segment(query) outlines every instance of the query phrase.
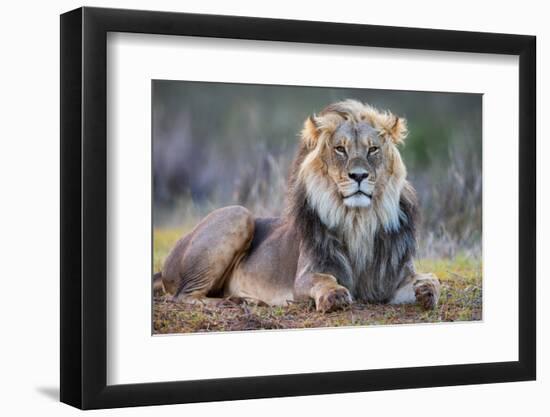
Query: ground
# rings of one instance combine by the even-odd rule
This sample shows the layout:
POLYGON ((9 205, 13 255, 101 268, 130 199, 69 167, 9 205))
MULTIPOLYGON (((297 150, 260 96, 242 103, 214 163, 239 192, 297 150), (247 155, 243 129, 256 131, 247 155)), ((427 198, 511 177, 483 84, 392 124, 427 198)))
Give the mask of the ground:
MULTIPOLYGON (((399 305, 363 304, 355 303, 344 310, 326 314, 316 312, 313 303, 293 303, 284 307, 261 306, 239 303, 227 300, 217 306, 191 305, 169 302, 166 296, 154 297, 153 310, 153 330, 155 334, 184 333, 214 331, 231 331, 300 328, 355 326, 466 321, 482 320, 482 265, 480 261, 459 255, 452 259, 425 259, 417 260, 416 265, 418 272, 434 272, 441 280, 442 288, 440 303, 436 309, 427 312, 417 305, 399 305)), ((169 249, 181 234, 181 230, 154 230, 154 269, 158 271, 169 249)))

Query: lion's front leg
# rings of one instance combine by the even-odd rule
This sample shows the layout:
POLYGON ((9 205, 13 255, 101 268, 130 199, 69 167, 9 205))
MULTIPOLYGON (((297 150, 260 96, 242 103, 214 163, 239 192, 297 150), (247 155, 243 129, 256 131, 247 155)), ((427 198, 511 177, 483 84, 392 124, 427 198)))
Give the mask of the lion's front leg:
POLYGON ((440 282, 436 276, 432 273, 426 273, 424 274, 415 274, 406 279, 404 283, 399 287, 390 302, 392 304, 414 303, 417 302, 425 309, 432 309, 436 307, 438 303, 440 295, 440 282))
POLYGON ((352 298, 350 293, 347 288, 339 284, 334 276, 329 274, 307 272, 296 279, 295 283, 294 294, 296 299, 303 299, 312 298, 315 302, 316 310, 322 312, 330 312, 344 307, 352 303, 352 298))
POLYGON ((420 274, 416 275, 413 286, 417 302, 425 309, 432 309, 436 307, 438 303, 440 295, 440 282, 436 276, 430 272, 426 274, 420 274))

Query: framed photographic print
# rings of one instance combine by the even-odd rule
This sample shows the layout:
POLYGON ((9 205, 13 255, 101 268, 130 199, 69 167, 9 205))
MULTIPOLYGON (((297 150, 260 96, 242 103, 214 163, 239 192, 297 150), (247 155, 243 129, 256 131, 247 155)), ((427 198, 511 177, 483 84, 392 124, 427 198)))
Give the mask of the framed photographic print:
POLYGON ((536 378, 535 255, 535 38, 530 36, 113 9, 81 8, 61 15, 61 401, 85 409, 531 380, 536 378))

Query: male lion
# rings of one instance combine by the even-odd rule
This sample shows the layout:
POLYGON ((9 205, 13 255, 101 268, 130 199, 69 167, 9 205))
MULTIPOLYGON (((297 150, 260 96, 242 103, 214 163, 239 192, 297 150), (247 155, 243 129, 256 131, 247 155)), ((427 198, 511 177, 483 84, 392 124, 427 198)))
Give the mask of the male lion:
POLYGON ((435 275, 416 273, 413 263, 416 245, 415 232, 417 205, 414 188, 406 181, 406 170, 397 147, 407 135, 406 120, 353 100, 348 100, 327 106, 322 112, 307 119, 302 130, 300 146, 294 161, 288 184, 287 204, 283 216, 276 218, 256 218, 244 207, 234 206, 217 209, 207 216, 188 234, 178 241, 168 256, 160 273, 156 274, 156 282, 173 295, 174 301, 195 302, 209 302, 224 297, 252 299, 272 305, 282 305, 291 300, 313 299, 318 311, 327 312, 346 306, 354 300, 388 303, 418 303, 428 310, 437 306, 441 285, 435 275))

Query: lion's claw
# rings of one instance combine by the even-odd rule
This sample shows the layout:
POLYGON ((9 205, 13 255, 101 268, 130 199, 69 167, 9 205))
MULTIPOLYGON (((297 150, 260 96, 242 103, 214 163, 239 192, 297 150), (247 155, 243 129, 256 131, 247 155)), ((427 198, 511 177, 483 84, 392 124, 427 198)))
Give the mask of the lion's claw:
POLYGON ((421 306, 427 310, 435 308, 438 302, 440 294, 440 284, 438 278, 432 277, 434 278, 421 279, 414 283, 414 288, 416 299, 421 306))
POLYGON ((319 297, 316 303, 316 310, 320 312, 326 313, 346 307, 352 303, 352 298, 350 293, 345 287, 339 286, 339 287, 331 289, 323 294, 319 297))

